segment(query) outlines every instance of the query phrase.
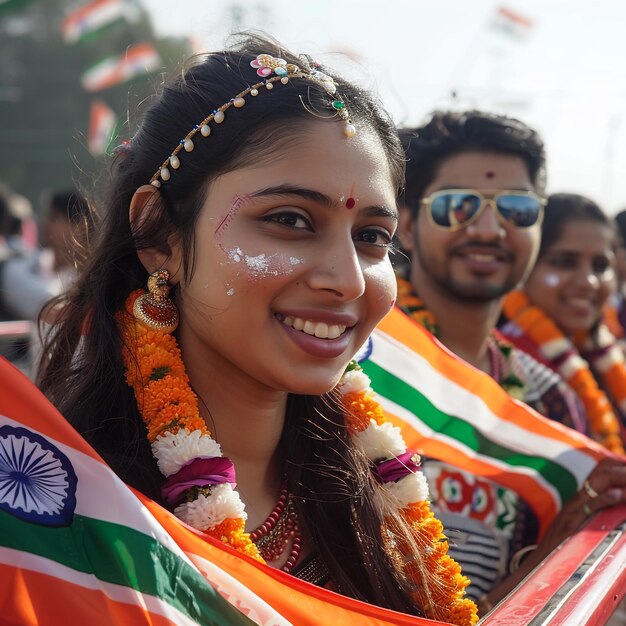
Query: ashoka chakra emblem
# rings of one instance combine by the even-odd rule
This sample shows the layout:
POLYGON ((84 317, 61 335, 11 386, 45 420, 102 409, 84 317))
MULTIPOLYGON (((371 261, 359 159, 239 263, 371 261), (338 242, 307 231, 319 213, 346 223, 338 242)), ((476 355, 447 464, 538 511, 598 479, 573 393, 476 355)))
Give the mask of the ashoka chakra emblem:
POLYGON ((5 425, 0 428, 0 509, 26 521, 49 526, 67 525, 71 522, 76 504, 76 492, 77 478, 70 461, 62 452, 43 437, 24 428, 5 425))

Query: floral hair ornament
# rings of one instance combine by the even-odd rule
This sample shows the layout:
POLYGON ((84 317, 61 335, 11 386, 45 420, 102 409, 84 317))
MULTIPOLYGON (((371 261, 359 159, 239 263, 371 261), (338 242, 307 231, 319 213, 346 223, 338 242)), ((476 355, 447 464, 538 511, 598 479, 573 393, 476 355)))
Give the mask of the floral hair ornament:
POLYGON ((247 96, 257 97, 261 91, 272 91, 276 82, 286 86, 291 79, 299 78, 308 80, 322 87, 334 99, 331 105, 335 115, 344 121, 343 134, 349 138, 356 134, 356 129, 351 119, 345 102, 337 92, 337 85, 332 77, 318 69, 320 66, 304 55, 299 56, 302 66, 288 62, 284 59, 267 54, 259 54, 250 64, 262 80, 248 87, 214 110, 194 127, 179 143, 168 158, 163 162, 150 181, 153 186, 160 187, 163 182, 169 181, 173 170, 177 170, 181 165, 180 155, 181 151, 189 153, 195 148, 194 139, 198 133, 206 139, 211 135, 212 125, 224 123, 226 111, 233 107, 239 109, 245 106, 247 96))

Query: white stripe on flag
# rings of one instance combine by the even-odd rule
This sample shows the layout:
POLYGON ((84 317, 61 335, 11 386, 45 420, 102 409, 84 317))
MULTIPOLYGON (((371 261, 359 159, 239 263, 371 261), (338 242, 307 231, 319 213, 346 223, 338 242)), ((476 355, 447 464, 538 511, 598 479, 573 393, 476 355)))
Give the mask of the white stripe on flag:
POLYGON ((108 466, 77 450, 43 434, 30 426, 15 421, 0 414, 0 424, 8 424, 15 427, 20 426, 38 434, 53 444, 69 458, 78 477, 76 497, 76 514, 115 524, 126 526, 154 538, 179 557, 191 565, 186 555, 165 531, 158 522, 136 497, 129 488, 108 466))
POLYGON ((557 440, 534 433, 498 417, 489 408, 482 399, 438 372, 425 358, 411 350, 399 341, 377 329, 372 337, 373 347, 370 359, 424 395, 432 404, 445 413, 459 418, 470 424, 491 441, 507 448, 530 455, 544 457, 560 465, 573 474, 580 489, 583 482, 596 465, 596 460, 583 452, 557 440))
MULTIPOLYGON (((282 616, 270 605, 245 586, 207 559, 199 555, 189 552, 188 556, 201 573, 210 583, 229 603, 233 595, 240 600, 235 606, 244 612, 246 616, 256 623, 262 626, 292 626, 292 623, 282 616)), ((285 587, 286 593, 289 588, 285 587)))

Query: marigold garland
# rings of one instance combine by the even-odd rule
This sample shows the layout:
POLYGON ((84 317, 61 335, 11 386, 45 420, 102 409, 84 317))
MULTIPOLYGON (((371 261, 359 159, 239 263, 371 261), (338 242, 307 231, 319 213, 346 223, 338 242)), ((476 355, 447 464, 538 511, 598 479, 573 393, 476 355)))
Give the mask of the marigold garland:
POLYGON ((607 324, 601 324, 593 338, 587 333, 573 339, 583 356, 589 362, 594 373, 601 379, 603 387, 618 409, 621 419, 624 420, 626 413, 626 361, 623 350, 614 334, 607 324))
MULTIPOLYGON (((174 337, 169 334, 149 329, 132 316, 134 301, 145 292, 138 290, 131 293, 125 304, 125 309, 116 315, 123 342, 122 354, 126 370, 126 380, 133 389, 146 426, 153 453, 162 472, 169 477, 196 458, 221 456, 221 451, 200 416, 197 397, 190 387, 180 350, 174 337)), ((471 626, 478 621, 476 605, 464 596, 469 580, 461 574, 460 567, 447 553, 447 544, 441 523, 430 510, 426 481, 421 471, 408 472, 401 479, 381 485, 388 497, 397 503, 403 518, 413 531, 417 545, 423 548, 424 557, 419 565, 414 562, 405 564, 405 573, 414 583, 414 599, 430 618, 464 626, 471 626)), ((352 362, 337 387, 342 397, 348 431, 374 465, 406 453, 406 446, 398 428, 387 422, 380 404, 376 401, 368 378, 357 364, 352 362)), ((264 562, 256 546, 245 531, 246 514, 243 503, 228 482, 216 485, 195 487, 188 489, 186 501, 175 509, 176 514, 191 525, 242 553, 264 562)))
MULTIPOLYGON (((415 590, 412 595, 417 605, 422 607, 427 617, 455 624, 475 624, 478 618, 476 605, 464 595, 470 580, 462 574, 460 565, 447 554, 448 546, 441 522, 434 516, 428 501, 428 490, 425 478, 420 471, 406 475, 396 482, 381 485, 381 489, 387 489, 387 494, 396 500, 400 514, 406 524, 411 528, 415 542, 421 549, 422 559, 405 563, 403 567, 405 575, 414 582, 415 590)), ((386 420, 381 406, 376 401, 367 376, 357 364, 353 362, 337 387, 342 397, 345 418, 354 440, 372 463, 377 464, 406 452, 406 446, 398 428, 391 426, 386 420)), ((413 551, 400 540, 396 540, 398 552, 410 555, 413 551)), ((394 520, 387 520, 389 528, 393 529, 394 520)))
MULTIPOLYGON (((624 447, 620 435, 620 425, 608 399, 597 383, 586 360, 581 357, 573 341, 564 335, 553 321, 538 307, 532 304, 524 292, 518 290, 510 293, 505 297, 503 311, 506 317, 537 345, 541 354, 573 389, 579 397, 586 411, 592 437, 614 453, 624 454, 624 447)), ((614 366, 619 366, 619 358, 609 366, 607 372, 614 366)), ((618 398, 624 396, 624 391, 620 388, 618 398)), ((626 381, 626 369, 624 375, 622 386, 626 381)), ((621 359, 622 368, 624 362, 622 354, 621 359)))

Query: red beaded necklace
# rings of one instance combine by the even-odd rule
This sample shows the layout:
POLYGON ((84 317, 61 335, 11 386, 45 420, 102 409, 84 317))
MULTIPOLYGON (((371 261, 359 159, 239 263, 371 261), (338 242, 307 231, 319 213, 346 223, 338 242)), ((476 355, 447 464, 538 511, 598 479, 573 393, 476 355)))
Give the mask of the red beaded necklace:
POLYGON ((255 543, 260 553, 266 562, 276 561, 285 551, 291 542, 291 551, 282 570, 286 572, 290 572, 298 560, 301 551, 302 541, 300 533, 298 515, 286 485, 282 485, 278 502, 266 520, 256 529, 250 533, 251 540, 255 543))

